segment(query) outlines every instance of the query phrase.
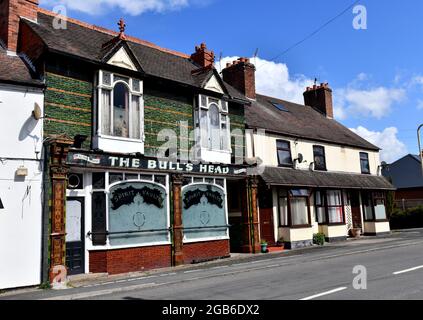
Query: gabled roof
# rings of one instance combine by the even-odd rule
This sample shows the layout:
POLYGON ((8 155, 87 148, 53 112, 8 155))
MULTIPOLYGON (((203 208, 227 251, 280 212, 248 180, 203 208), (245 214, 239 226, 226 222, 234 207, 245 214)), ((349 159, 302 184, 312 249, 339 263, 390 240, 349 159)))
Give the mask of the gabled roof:
MULTIPOLYGON (((115 51, 118 44, 112 45, 108 52, 105 48, 105 44, 109 43, 113 43, 113 39, 117 37, 117 33, 104 29, 90 25, 71 19, 68 20, 66 29, 55 30, 53 22, 54 16, 45 10, 41 10, 38 14, 38 19, 37 23, 27 20, 22 21, 34 32, 39 36, 50 51, 70 55, 97 63, 104 63, 104 57, 109 55, 111 51, 115 51)), ((190 56, 159 47, 148 42, 137 39, 132 37, 126 36, 126 43, 129 49, 134 55, 137 61, 144 72, 149 75, 173 81, 183 84, 199 88, 198 79, 191 73, 199 68, 190 58, 190 56)), ((240 100, 249 101, 238 91, 232 88, 227 90, 231 98, 240 100)))
POLYGON ((386 167, 382 170, 382 174, 386 177, 391 179, 393 184, 399 189, 423 187, 423 170, 422 170, 420 157, 416 155, 409 154, 396 161, 386 167))
POLYGON ((245 107, 246 118, 247 126, 251 128, 264 129, 268 132, 304 139, 354 147, 370 150, 379 151, 380 149, 359 136, 335 120, 326 117, 317 111, 310 107, 258 94, 256 100, 251 103, 251 105, 245 107), (283 105, 286 111, 280 111, 275 107, 275 103, 283 105))
POLYGON ((39 79, 36 76, 19 56, 13 56, 7 55, 7 51, 0 46, 0 83, 5 83, 26 85, 33 86, 43 86, 43 82, 39 79))

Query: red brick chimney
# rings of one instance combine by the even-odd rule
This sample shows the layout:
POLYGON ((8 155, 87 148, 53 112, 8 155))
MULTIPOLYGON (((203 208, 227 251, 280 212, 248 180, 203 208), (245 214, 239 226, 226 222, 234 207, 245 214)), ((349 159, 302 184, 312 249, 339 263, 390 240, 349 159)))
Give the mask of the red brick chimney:
POLYGON ((5 45, 7 50, 12 52, 16 52, 17 48, 19 29, 20 17, 22 17, 35 21, 37 20, 37 15, 39 0, 0 0, 0 39, 5 45))
POLYGON ((332 90, 327 83, 322 83, 319 85, 315 85, 312 87, 308 87, 304 93, 304 97, 305 105, 310 106, 323 114, 328 118, 333 119, 334 114, 333 113, 333 109, 332 90))
POLYGON ((227 63, 226 68, 222 70, 223 80, 237 89, 241 92, 248 98, 252 99, 256 99, 255 76, 255 67, 248 58, 241 58, 231 63, 227 63))
POLYGON ((212 67, 214 63, 215 59, 215 56, 213 51, 208 51, 206 45, 207 44, 203 43, 199 46, 195 47, 196 52, 191 55, 191 59, 197 64, 204 68, 212 67))

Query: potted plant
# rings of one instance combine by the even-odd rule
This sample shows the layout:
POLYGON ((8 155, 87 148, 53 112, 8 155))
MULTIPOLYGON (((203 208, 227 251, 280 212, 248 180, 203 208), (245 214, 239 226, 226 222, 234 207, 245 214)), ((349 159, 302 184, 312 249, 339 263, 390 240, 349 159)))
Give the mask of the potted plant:
POLYGON ((284 239, 282 236, 277 242, 277 246, 283 249, 284 249, 284 239))
POLYGON ((313 243, 317 245, 323 246, 325 242, 325 234, 323 233, 317 233, 313 235, 313 243))
POLYGON ((357 238, 359 238, 361 235, 361 228, 353 228, 352 227, 351 232, 352 237, 357 238))
POLYGON ((262 239, 261 242, 261 252, 263 253, 267 253, 268 251, 267 247, 268 245, 266 240, 262 239))

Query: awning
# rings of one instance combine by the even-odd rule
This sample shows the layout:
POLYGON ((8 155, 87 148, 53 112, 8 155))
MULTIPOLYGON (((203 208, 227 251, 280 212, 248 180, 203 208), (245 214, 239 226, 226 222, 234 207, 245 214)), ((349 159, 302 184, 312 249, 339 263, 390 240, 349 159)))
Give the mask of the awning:
POLYGON ((289 168, 270 167, 266 167, 264 172, 261 176, 265 183, 269 185, 281 186, 302 187, 325 188, 355 189, 378 190, 395 190, 395 188, 384 176, 379 176, 360 174, 355 174, 332 172, 328 172, 304 170, 297 170, 289 168))

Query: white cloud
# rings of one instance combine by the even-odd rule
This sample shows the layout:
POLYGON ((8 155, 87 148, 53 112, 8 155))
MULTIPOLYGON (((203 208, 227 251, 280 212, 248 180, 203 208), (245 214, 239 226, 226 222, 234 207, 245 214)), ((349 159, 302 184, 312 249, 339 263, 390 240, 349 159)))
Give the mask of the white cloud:
POLYGON ((372 117, 380 119, 388 115, 391 112, 393 104, 401 102, 406 98, 406 91, 402 88, 395 88, 379 87, 367 89, 357 89, 352 87, 343 88, 334 90, 334 104, 335 114, 339 115, 341 120, 346 118, 348 115, 357 116, 372 117))
POLYGON ((126 14, 133 15, 133 16, 141 14, 148 11, 161 12, 175 10, 188 6, 191 0, 41 0, 41 4, 48 6, 63 5, 69 9, 75 10, 90 14, 101 14, 114 9, 120 9, 126 14))
MULTIPOLYGON (((249 58, 257 67, 256 74, 256 91, 261 94, 283 99, 301 104, 304 104, 303 93, 307 86, 313 85, 313 80, 309 79, 303 75, 298 75, 294 76, 290 75, 287 65, 283 63, 277 63, 258 58, 249 58)), ((225 68, 227 62, 231 62, 238 59, 240 57, 225 57, 220 61, 222 69, 225 68)))
POLYGON ((386 161, 387 163, 391 163, 408 153, 406 145, 397 138, 398 130, 396 127, 390 127, 386 128, 382 131, 372 131, 365 128, 365 127, 360 126, 355 129, 353 128, 349 129, 357 134, 382 149, 380 155, 382 161, 386 161))

